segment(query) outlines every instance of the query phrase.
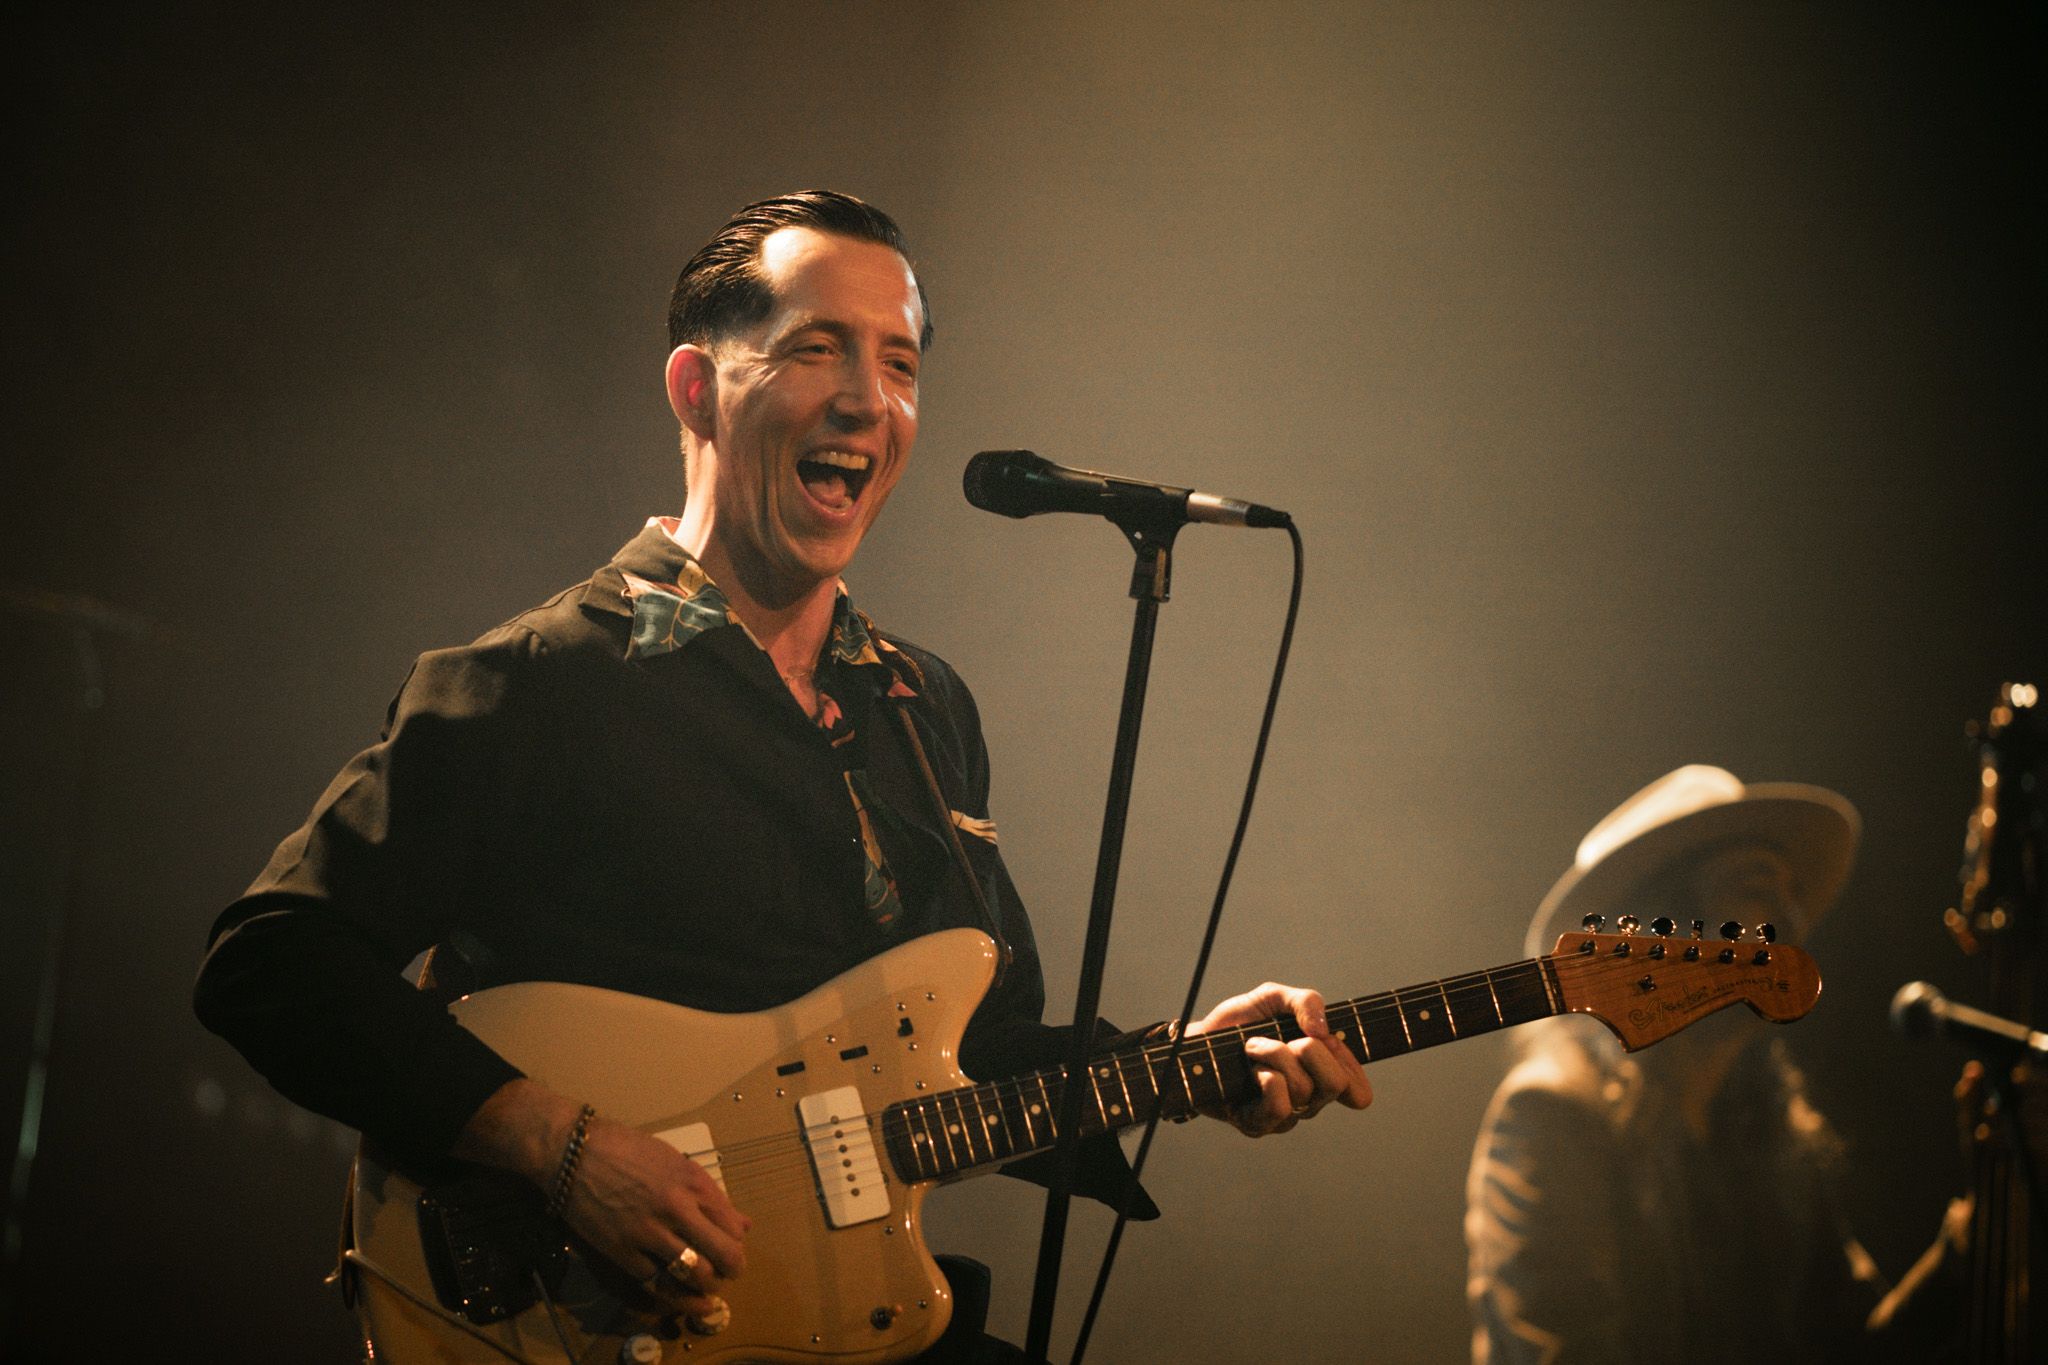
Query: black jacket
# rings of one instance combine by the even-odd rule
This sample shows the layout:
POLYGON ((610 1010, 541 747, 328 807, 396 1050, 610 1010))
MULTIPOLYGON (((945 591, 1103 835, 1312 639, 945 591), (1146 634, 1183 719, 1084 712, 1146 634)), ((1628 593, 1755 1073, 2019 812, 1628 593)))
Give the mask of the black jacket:
MULTIPOLYGON (((197 1013, 289 1098, 359 1129, 402 1158, 440 1158, 484 1099, 518 1072, 400 975, 424 949, 451 944, 470 962, 472 986, 551 979, 623 990, 711 1011, 753 1011, 785 1002, 910 935, 982 921, 946 842, 935 805, 886 701, 856 687, 846 703, 865 746, 869 781, 903 826, 890 859, 904 890, 904 913, 884 929, 863 912, 863 853, 839 755, 788 695, 768 658, 739 627, 713 629, 678 651, 627 659, 632 611, 623 574, 673 582, 684 555, 660 529, 648 527, 592 578, 463 647, 423 654, 392 705, 381 742, 353 758, 252 885, 218 920, 196 990, 197 1013)), ((970 1024, 961 1064, 979 1080, 1057 1062, 1062 1031, 1042 1025, 1043 980, 1028 920, 993 842, 961 839, 1016 960, 970 1024)), ((989 762, 972 696, 942 659, 892 636, 925 683, 908 706, 950 809, 986 818, 989 762)), ((1102 1197, 1129 1182, 1120 1151, 1105 1138, 1086 1159, 1081 1191, 1102 1197)))

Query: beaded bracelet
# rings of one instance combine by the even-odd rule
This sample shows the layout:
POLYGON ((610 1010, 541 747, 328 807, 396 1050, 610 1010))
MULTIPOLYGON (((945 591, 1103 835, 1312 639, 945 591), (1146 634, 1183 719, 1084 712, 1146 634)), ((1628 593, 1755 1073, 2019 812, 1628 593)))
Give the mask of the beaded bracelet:
POLYGON ((546 1208, 549 1218, 560 1218, 567 1205, 586 1138, 589 1125, 596 1115, 595 1107, 585 1104, 573 1125, 554 1178, 546 1208))

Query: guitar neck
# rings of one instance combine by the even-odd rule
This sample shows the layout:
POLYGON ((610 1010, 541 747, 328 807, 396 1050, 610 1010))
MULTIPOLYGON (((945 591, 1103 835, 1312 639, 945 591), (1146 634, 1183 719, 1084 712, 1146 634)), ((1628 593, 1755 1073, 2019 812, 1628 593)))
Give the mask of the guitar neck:
MULTIPOLYGON (((1525 960, 1506 966, 1330 1004, 1325 1010, 1332 1033, 1362 1062, 1377 1061, 1563 1013, 1565 996, 1550 958, 1525 960)), ((1062 1066, 1010 1079, 899 1102, 884 1112, 883 1140, 901 1177, 913 1181, 945 1178, 1049 1149, 1058 1137, 1054 1122, 1067 1072, 1062 1066)), ((1188 1038, 1176 1049, 1166 1040, 1091 1061, 1081 1112, 1083 1135, 1114 1131, 1161 1117, 1184 1118, 1198 1110, 1242 1101, 1256 1091, 1244 1044, 1254 1036, 1290 1041, 1304 1035, 1291 1016, 1188 1038)))

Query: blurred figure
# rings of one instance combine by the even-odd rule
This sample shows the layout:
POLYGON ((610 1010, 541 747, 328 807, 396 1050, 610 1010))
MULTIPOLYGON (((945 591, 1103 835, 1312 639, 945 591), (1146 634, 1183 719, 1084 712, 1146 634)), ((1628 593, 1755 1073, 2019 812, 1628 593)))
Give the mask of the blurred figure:
MULTIPOLYGON (((1596 1020, 1567 1015, 1520 1030, 1521 1059, 1493 1096, 1476 1146, 1467 1189, 1468 1288, 1475 1362, 1922 1360, 1956 1317, 1955 1276, 1943 1273, 1964 1218, 1956 1207, 1943 1234, 1893 1293, 1844 1224, 1831 1188, 1841 1146, 1770 1027, 1745 1008, 1714 1014, 1648 1051, 1630 1056, 1596 1020)), ((1683 935, 1697 921, 1710 936, 1723 921, 1775 924, 1781 941, 1799 943, 1838 897, 1852 867, 1861 821, 1848 801, 1830 790, 1798 784, 1745 784, 1723 769, 1693 764, 1668 774, 1616 807, 1581 842, 1575 862, 1546 896, 1527 934, 1528 955, 1542 955, 1589 914, 1673 918, 1683 935)))

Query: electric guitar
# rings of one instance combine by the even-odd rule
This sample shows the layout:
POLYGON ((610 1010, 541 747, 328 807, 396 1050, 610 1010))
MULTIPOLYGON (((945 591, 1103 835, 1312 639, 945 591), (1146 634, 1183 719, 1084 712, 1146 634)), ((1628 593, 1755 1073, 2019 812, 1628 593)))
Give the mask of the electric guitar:
MULTIPOLYGON (((703 1166, 752 1220, 745 1276, 720 1286, 731 1316, 717 1335, 697 1334, 601 1257, 584 1255, 529 1185, 481 1169, 424 1187, 362 1151, 353 1177, 351 1246, 344 1260, 374 1359, 396 1362, 679 1365, 718 1361, 896 1361, 914 1356, 938 1340, 952 1314, 949 1287, 920 1236, 920 1206, 929 1188, 1051 1147, 1065 1068, 976 1085, 957 1068, 956 1045, 993 976, 994 946, 978 930, 955 929, 906 942, 775 1010, 715 1015, 627 994, 561 983, 520 983, 479 991, 451 1007, 460 1021, 530 1076, 668 1142, 703 1166)), ((1798 1019, 1814 1005, 1822 985, 1809 955, 1727 924, 1722 942, 1657 935, 1565 933, 1551 955, 1327 1006, 1332 1033, 1366 1063, 1568 1012, 1592 1014, 1636 1051, 1738 1001, 1776 1023, 1798 1019)), ((1084 1134, 1108 1131, 1241 1098, 1252 1085, 1245 1038, 1301 1036, 1290 1018, 1186 1039, 1138 1046, 1092 1061, 1082 1104, 1084 1134)))

